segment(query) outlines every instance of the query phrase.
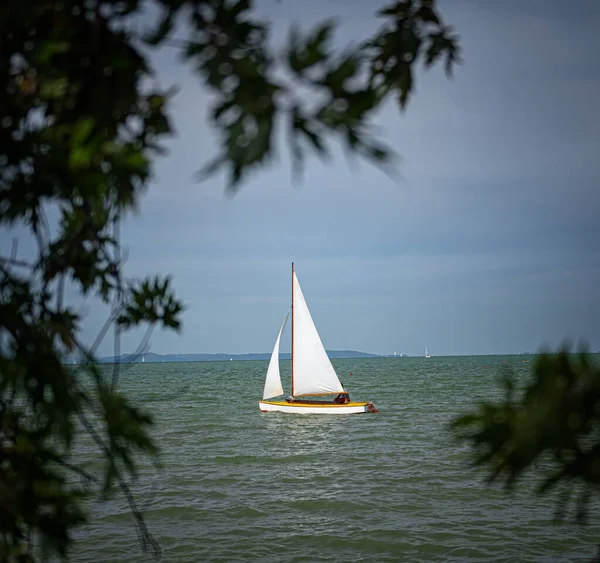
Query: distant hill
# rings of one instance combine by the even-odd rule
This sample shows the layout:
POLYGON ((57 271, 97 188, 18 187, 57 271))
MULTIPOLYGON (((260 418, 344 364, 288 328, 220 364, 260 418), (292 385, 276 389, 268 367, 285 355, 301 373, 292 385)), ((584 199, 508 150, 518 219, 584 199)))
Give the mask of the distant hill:
MULTIPOLYGON (((228 354, 223 353, 217 354, 168 354, 162 355, 149 352, 144 354, 124 354, 119 357, 119 363, 134 363, 189 362, 212 361, 249 360, 268 360, 270 357, 270 353, 228 354)), ((326 352, 331 359, 345 358, 371 358, 382 357, 380 355, 348 350, 330 350, 326 352)), ((115 363, 115 357, 112 356, 100 358, 99 363, 115 363)), ((290 359, 290 353, 280 353, 280 359, 290 359)))

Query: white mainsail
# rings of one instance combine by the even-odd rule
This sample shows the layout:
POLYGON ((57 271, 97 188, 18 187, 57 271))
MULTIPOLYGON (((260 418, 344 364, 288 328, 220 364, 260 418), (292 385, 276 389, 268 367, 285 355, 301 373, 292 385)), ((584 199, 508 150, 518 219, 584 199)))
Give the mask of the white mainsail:
POLYGON ((279 366, 279 349, 281 336, 289 316, 289 312, 282 325, 278 335, 273 349, 268 368, 263 393, 263 399, 269 399, 283 394, 284 392, 281 382, 279 366))
POLYGON ((345 391, 327 355, 311 316, 297 278, 294 271, 293 276, 293 333, 294 337, 293 348, 293 384, 292 393, 293 397, 311 395, 337 394, 345 391))

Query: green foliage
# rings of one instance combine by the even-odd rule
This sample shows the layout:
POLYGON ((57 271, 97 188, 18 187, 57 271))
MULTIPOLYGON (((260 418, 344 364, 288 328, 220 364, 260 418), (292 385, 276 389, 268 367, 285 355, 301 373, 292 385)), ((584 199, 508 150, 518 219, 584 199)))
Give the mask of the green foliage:
POLYGON ((160 323, 164 326, 178 331, 182 327, 178 317, 183 310, 183 306, 175 297, 170 288, 170 279, 166 278, 162 280, 157 276, 154 280, 149 279, 136 283, 132 283, 127 294, 122 313, 117 320, 120 326, 127 328, 133 327, 143 322, 160 323))
POLYGON ((220 152, 203 168, 203 176, 226 168, 231 189, 236 189, 253 168, 268 163, 274 152, 274 133, 278 122, 286 126, 296 172, 300 171, 307 149, 327 158, 327 137, 339 138, 349 152, 388 166, 393 152, 371 139, 368 124, 378 107, 392 96, 404 108, 414 87, 414 65, 429 66, 443 58, 448 72, 458 58, 457 40, 442 23, 432 0, 398 0, 380 12, 381 29, 356 48, 337 54, 331 47, 336 25, 330 20, 305 33, 293 29, 284 53, 274 53, 269 46, 269 25, 253 16, 251 0, 155 0, 149 3, 163 14, 144 35, 138 32, 139 16, 148 3, 135 0, 6 0, 0 3, 0 230, 25 227, 37 246, 33 259, 19 259, 16 243, 10 256, 0 256, 0 561, 32 561, 38 548, 66 557, 74 528, 87 520, 81 499, 96 493, 109 494, 117 484, 132 507, 144 546, 157 550, 129 491, 128 481, 137 475, 137 454, 155 455, 151 416, 134 407, 118 390, 118 365, 108 383, 94 362, 97 347, 112 326, 117 334, 144 325, 180 330, 182 306, 175 297, 168 277, 126 280, 118 231, 120 220, 135 209, 152 177, 153 160, 165 152, 162 143, 172 135, 168 105, 174 91, 154 87, 150 48, 174 46, 215 96, 209 119, 221 137, 220 152), (63 302, 66 284, 87 296, 98 297, 113 309, 93 346, 80 342, 81 315, 63 302), (101 472, 91 475, 72 460, 76 447, 86 436, 94 441, 103 462, 101 472), (62 364, 65 357, 76 352, 88 362, 76 369, 62 364), (182 21, 189 36, 183 39, 174 33, 182 21))
MULTIPOLYGON (((236 190, 248 172, 257 166, 268 162, 274 151, 273 136, 278 120, 286 127, 295 173, 300 173, 307 147, 322 157, 329 155, 325 145, 327 137, 338 138, 349 152, 373 161, 381 166, 388 166, 393 160, 393 152, 371 138, 368 125, 376 110, 391 96, 396 96, 404 109, 414 87, 413 68, 420 63, 427 68, 443 57, 448 74, 459 59, 457 37, 442 22, 432 0, 400 0, 378 13, 384 23, 378 32, 355 48, 341 54, 335 53, 331 46, 336 25, 331 19, 304 34, 293 27, 283 56, 275 56, 268 48, 268 25, 251 17, 252 2, 221 2, 214 10, 197 10, 192 17, 192 31, 183 58, 190 61, 200 70, 206 83, 217 95, 210 119, 220 133, 221 147, 220 153, 202 169, 200 177, 204 178, 223 167, 229 171, 229 189, 236 190)), ((154 39, 167 37, 173 16, 183 3, 177 2, 172 4, 153 35, 154 39)))
POLYGON ((555 354, 544 353, 537 357, 528 383, 521 397, 515 398, 515 377, 508 372, 503 379, 505 398, 501 403, 486 402, 480 405, 478 411, 458 418, 451 423, 457 437, 472 444, 473 464, 488 469, 488 482, 501 481, 510 489, 529 470, 534 475, 544 468, 537 491, 543 494, 562 483, 568 496, 563 496, 558 507, 558 515, 564 514, 569 497, 578 486, 581 490, 577 503, 577 518, 585 521, 591 491, 597 490, 600 483, 600 366, 589 353, 570 354, 567 347, 555 354))

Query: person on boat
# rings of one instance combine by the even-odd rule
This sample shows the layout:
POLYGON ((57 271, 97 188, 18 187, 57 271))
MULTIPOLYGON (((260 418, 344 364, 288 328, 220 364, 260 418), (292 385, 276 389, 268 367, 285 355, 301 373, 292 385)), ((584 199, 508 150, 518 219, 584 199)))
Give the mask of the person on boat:
POLYGON ((346 391, 345 393, 341 393, 334 398, 334 403, 337 404, 346 404, 350 402, 349 394, 346 391))

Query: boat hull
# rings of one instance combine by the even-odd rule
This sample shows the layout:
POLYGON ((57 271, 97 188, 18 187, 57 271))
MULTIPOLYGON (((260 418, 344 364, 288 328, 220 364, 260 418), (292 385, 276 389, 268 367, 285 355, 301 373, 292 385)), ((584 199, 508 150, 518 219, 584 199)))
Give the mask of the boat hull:
POLYGON ((324 403, 318 404, 308 402, 304 403, 300 401, 291 402, 285 401, 259 401, 259 407, 262 412, 278 412, 294 414, 358 414, 370 412, 378 412, 372 403, 364 402, 352 402, 345 404, 324 403))

